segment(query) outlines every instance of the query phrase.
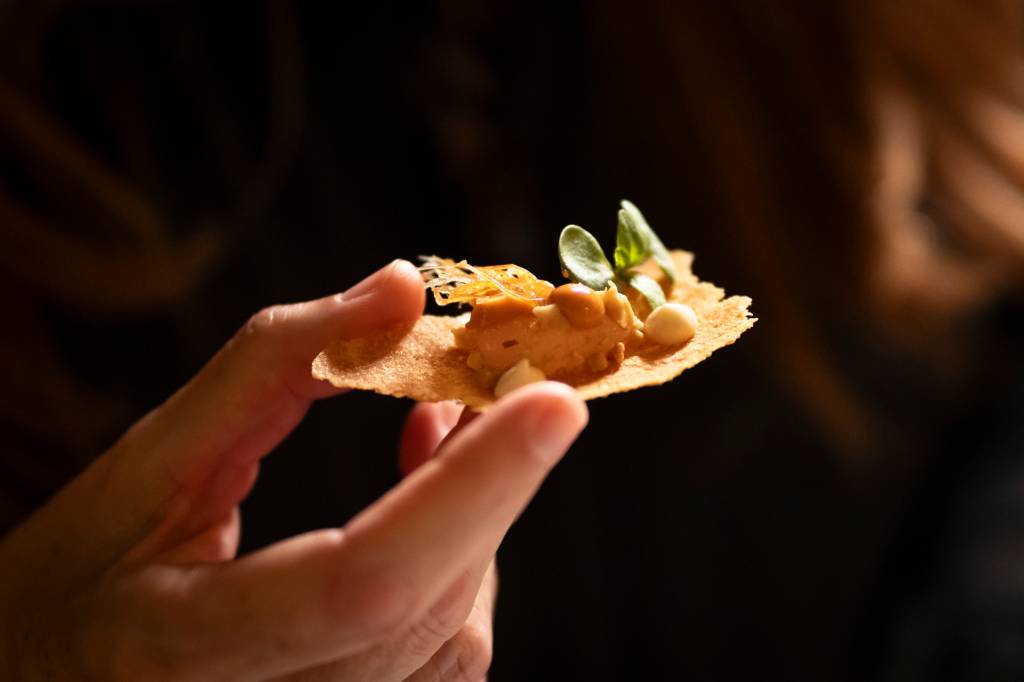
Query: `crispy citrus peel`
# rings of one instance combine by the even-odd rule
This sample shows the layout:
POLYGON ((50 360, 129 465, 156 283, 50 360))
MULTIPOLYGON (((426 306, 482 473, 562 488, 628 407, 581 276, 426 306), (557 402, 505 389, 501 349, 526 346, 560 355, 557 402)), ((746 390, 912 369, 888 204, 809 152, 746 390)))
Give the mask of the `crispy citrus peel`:
POLYGON ((554 288, 551 283, 538 279, 524 268, 514 265, 484 266, 472 266, 464 260, 459 262, 434 256, 422 257, 423 263, 420 269, 425 275, 425 286, 432 291, 436 302, 440 305, 456 303, 466 303, 474 305, 483 301, 504 296, 531 303, 540 303, 546 300, 554 288))
MULTIPOLYGON (((484 375, 467 365, 467 351, 456 346, 453 334, 463 333, 470 314, 456 316, 423 315, 412 327, 395 328, 364 338, 336 341, 323 350, 313 362, 312 375, 336 386, 375 391, 382 394, 428 402, 454 400, 479 410, 494 402, 494 376, 484 375)), ((692 339, 681 345, 667 346, 641 342, 618 361, 600 370, 585 367, 557 379, 574 386, 584 399, 597 398, 637 388, 665 383, 735 340, 757 321, 749 315, 750 298, 743 296, 724 297, 726 292, 712 284, 699 281, 691 272, 692 254, 684 251, 668 251, 661 247, 662 252, 633 268, 616 268, 615 277, 658 277, 665 302, 690 305, 699 321, 692 339)), ((427 258, 422 270, 438 304, 465 303, 479 306, 481 302, 508 296, 530 305, 544 304, 554 287, 520 267, 512 265, 480 267, 445 259, 427 258)), ((642 291, 636 290, 643 298, 650 298, 642 291)))

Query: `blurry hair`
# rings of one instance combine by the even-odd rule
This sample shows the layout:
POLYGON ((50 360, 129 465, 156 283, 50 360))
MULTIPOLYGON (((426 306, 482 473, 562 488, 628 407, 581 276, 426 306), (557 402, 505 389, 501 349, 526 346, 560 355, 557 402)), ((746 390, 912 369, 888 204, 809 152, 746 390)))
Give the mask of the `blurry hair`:
POLYGON ((1005 0, 796 0, 768 3, 657 0, 628 8, 608 2, 597 15, 596 36, 633 87, 641 87, 660 135, 681 163, 698 165, 686 177, 702 186, 689 193, 709 197, 720 238, 751 279, 747 284, 777 357, 778 368, 835 437, 852 448, 863 446, 871 425, 865 406, 855 399, 832 351, 836 341, 869 333, 923 354, 953 353, 958 326, 1024 274, 1024 71, 1019 5, 1005 0))
MULTIPOLYGON (((295 10, 286 3, 267 3, 251 12, 253 26, 266 30, 268 61, 250 69, 266 78, 271 102, 266 130, 252 150, 240 139, 238 115, 227 102, 232 94, 222 75, 213 68, 201 7, 166 5, 138 8, 114 4, 50 0, 38 3, 0 3, 0 244, 0 280, 12 283, 7 298, 106 319, 180 310, 214 269, 237 234, 236 225, 263 213, 282 185, 302 127, 304 96, 295 10), (170 133, 192 109, 204 128, 188 131, 188 145, 179 145, 170 133), (137 23, 152 29, 157 45, 123 41, 137 23), (168 52, 178 57, 172 65, 180 79, 150 76, 168 52), (177 109, 162 110, 148 102, 158 89, 179 104, 177 109), (78 108, 62 106, 64 91, 71 91, 78 108), (126 63, 125 53, 134 48, 136 62, 126 63), (204 203, 206 188, 219 199, 204 203), (182 157, 187 165, 184 172, 173 165, 182 157)), ((91 440, 107 438, 112 424, 121 429, 123 410, 96 412, 103 402, 80 387, 68 390, 69 373, 49 345, 33 339, 47 336, 30 305, 15 327, 23 333, 8 342, 23 347, 0 357, 0 377, 19 373, 17 385, 51 407, 42 425, 32 424, 30 432, 62 442, 88 435, 91 440), (24 356, 38 356, 38 367, 23 377, 24 356)))
MULTIPOLYGON (((713 217, 713 239, 736 265, 728 288, 754 296, 759 334, 770 344, 779 372, 837 440, 857 448, 871 429, 865 400, 857 400, 837 349, 869 332, 950 367, 957 356, 961 325, 1024 275, 1024 64, 1019 43, 1022 10, 1007 0, 787 0, 783 2, 653 0, 643 3, 587 3, 595 49, 645 105, 643 109, 691 197, 704 203, 700 214, 713 217)), ((177 306, 196 289, 232 235, 184 220, 169 191, 151 119, 124 126, 123 105, 147 79, 141 71, 111 69, 101 58, 84 71, 103 86, 93 93, 122 157, 120 174, 46 112, 46 47, 66 4, 59 1, 0 5, 0 150, 0 234, 7 246, 0 255, 0 278, 23 296, 104 315, 177 306), (3 182, 5 175, 28 182, 29 190, 3 182)), ((479 103, 498 88, 483 64, 488 11, 463 0, 445 0, 442 23, 424 45, 461 86, 444 98, 435 83, 416 99, 436 115, 443 150, 480 223, 504 212, 523 222, 513 207, 535 196, 526 163, 515 164, 518 129, 507 117, 492 126, 494 111, 479 103), (512 142, 490 143, 503 134, 512 142)), ((251 164, 236 133, 222 85, 207 67, 204 41, 180 40, 196 53, 178 64, 190 101, 214 103, 197 115, 224 171, 203 176, 237 178, 225 188, 256 187, 245 196, 270 197, 282 180, 300 128, 302 101, 301 41, 288 3, 268 3, 263 7, 270 47, 271 121, 263 163, 251 164)), ((73 433, 106 433, 94 425, 119 423, 121 409, 104 409, 108 418, 86 412, 75 424, 73 404, 100 405, 81 387, 71 387, 54 351, 22 334, 21 353, 6 353, 0 371, 38 392, 38 403, 67 423, 63 429, 25 417, 31 432, 63 442, 73 433), (37 356, 31 372, 16 357, 37 356)), ((189 36, 196 12, 165 10, 176 19, 167 30, 189 36)), ((258 214, 266 204, 228 200, 219 214, 258 214)), ((539 69, 561 43, 557 26, 547 28, 544 58, 525 62, 539 69)), ((18 326, 46 336, 35 312, 26 307, 18 326)), ((491 32, 520 35, 506 26, 503 15, 491 32)), ((512 228, 487 233, 518 235, 512 228)))
MULTIPOLYGON (((108 322, 164 313, 185 326, 191 321, 188 302, 221 260, 233 233, 208 219, 202 207, 183 206, 190 192, 171 171, 161 123, 177 123, 174 112, 148 110, 143 100, 155 88, 171 89, 176 83, 155 85, 146 68, 154 61, 153 54, 140 54, 129 64, 110 35, 124 36, 134 20, 147 18, 130 6, 48 0, 37 3, 0 3, 0 285, 7 333, 0 338, 0 375, 8 389, 0 397, 0 430, 6 446, 0 490, 0 529, 39 503, 110 441, 141 408, 78 375, 68 359, 67 342, 55 333, 54 314, 108 322), (82 134, 82 120, 91 114, 96 125, 82 134), (73 75, 71 89, 60 77, 69 67, 73 75), (78 106, 61 106, 69 89, 78 106), (127 21, 112 21, 125 13, 127 21)), ((296 65, 297 39, 288 5, 270 2, 262 8, 271 52, 267 79, 276 95, 265 145, 257 162, 231 157, 234 122, 219 108, 227 88, 216 80, 193 29, 200 8, 151 7, 167 44, 192 46, 193 60, 180 59, 174 66, 185 74, 175 95, 185 102, 212 103, 199 117, 209 128, 228 170, 245 169, 232 175, 210 163, 187 175, 228 176, 263 200, 274 195, 297 128, 295 111, 303 100, 296 65), (205 86, 219 97, 186 97, 205 86)), ((259 214, 263 207, 229 196, 221 215, 259 214)), ((165 45, 150 45, 154 54, 166 54, 165 45)))

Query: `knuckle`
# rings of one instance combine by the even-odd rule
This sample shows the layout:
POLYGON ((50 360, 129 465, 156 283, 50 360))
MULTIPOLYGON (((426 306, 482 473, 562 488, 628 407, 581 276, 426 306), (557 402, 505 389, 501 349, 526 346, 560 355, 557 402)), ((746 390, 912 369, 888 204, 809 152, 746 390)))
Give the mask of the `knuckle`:
POLYGON ((420 598, 411 583, 397 576, 382 574, 359 581, 339 581, 339 598, 331 600, 329 617, 333 623, 345 629, 355 629, 373 639, 384 640, 396 638, 412 626, 414 616, 419 606, 420 598), (358 585, 358 589, 352 590, 353 585, 358 585))
POLYGON ((466 624, 450 642, 455 649, 454 664, 443 679, 452 682, 478 682, 485 677, 490 668, 493 657, 492 639, 489 631, 484 630, 477 626, 466 624))
POLYGON ((409 627, 410 642, 408 646, 412 654, 422 656, 430 656, 457 633, 462 623, 455 619, 450 610, 433 608, 409 627))
POLYGON ((112 659, 117 662, 118 672, 113 679, 133 680, 140 679, 169 682, 193 678, 209 659, 209 654, 196 648, 189 634, 194 627, 184 588, 183 574, 176 570, 163 567, 152 567, 126 579, 118 592, 124 610, 118 622, 119 642, 112 659))
POLYGON ((285 316, 285 307, 280 305, 275 305, 267 307, 252 315, 243 327, 241 337, 248 339, 261 339, 272 335, 276 332, 285 316))
POLYGON ((167 682, 186 678, 188 669, 183 658, 172 654, 174 637, 164 638, 160 636, 162 630, 177 630, 163 621, 169 614, 161 609, 163 616, 159 618, 136 617, 130 614, 144 601, 136 595, 115 594, 116 601, 129 603, 104 604, 102 617, 95 609, 86 616, 89 626, 82 631, 73 648, 78 652, 82 670, 89 679, 129 680, 142 679, 167 682), (134 621, 131 627, 127 626, 128 620, 134 621))

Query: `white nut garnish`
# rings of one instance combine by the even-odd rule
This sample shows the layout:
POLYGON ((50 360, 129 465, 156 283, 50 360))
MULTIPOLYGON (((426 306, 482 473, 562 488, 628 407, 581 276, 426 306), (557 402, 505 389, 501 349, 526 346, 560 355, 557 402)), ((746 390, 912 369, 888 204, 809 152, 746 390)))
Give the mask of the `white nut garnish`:
POLYGON ((560 311, 557 305, 551 304, 546 304, 533 307, 533 315, 543 322, 555 326, 569 326, 569 322, 560 311))
POLYGON ((524 358, 504 372, 498 380, 494 390, 495 396, 499 398, 521 387, 534 382, 544 381, 546 377, 542 371, 530 365, 528 359, 524 358))
POLYGON ((675 345, 688 341, 694 336, 697 325, 696 315, 690 306, 677 303, 667 303, 653 310, 645 321, 644 333, 647 338, 658 344, 665 345, 675 345))
POLYGON ((602 293, 605 309, 605 314, 619 326, 624 329, 635 323, 635 317, 630 303, 627 297, 619 292, 613 283, 610 283, 608 287, 602 293))

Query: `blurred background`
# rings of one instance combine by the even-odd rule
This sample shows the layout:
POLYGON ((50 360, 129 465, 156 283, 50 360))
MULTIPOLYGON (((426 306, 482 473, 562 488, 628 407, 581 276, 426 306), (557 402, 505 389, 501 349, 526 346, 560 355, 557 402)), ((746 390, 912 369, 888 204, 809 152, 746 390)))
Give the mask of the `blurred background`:
MULTIPOLYGON (((635 201, 668 246, 695 251, 697 275, 754 298, 756 328, 672 384, 591 403, 591 425, 507 538, 502 553, 493 680, 1024 680, 1024 305, 1024 76, 1020 6, 1004 0, 615 2, 221 3, 0 0, 0 382, 0 524, 13 527, 200 367, 249 315, 264 306, 338 292, 393 258, 435 253, 481 264, 515 262, 548 279, 557 279, 556 235, 572 221, 611 241, 619 198, 635 201)), ((409 402, 353 393, 316 406, 296 433, 267 460, 242 516, 244 552, 315 527, 341 524, 397 482, 396 444, 409 402)))

